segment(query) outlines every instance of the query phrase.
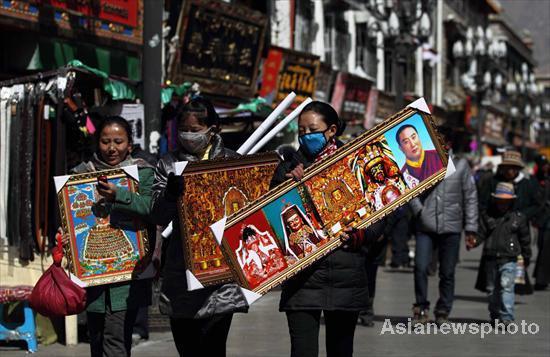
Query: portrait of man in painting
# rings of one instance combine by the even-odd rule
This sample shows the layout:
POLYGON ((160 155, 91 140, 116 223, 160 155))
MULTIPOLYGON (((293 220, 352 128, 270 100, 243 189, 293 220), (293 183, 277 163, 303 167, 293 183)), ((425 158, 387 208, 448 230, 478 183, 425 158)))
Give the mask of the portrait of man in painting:
POLYGON ((416 114, 399 125, 388 131, 385 136, 399 165, 401 173, 409 188, 413 188, 427 179, 442 169, 443 165, 441 158, 434 144, 420 115, 416 114))

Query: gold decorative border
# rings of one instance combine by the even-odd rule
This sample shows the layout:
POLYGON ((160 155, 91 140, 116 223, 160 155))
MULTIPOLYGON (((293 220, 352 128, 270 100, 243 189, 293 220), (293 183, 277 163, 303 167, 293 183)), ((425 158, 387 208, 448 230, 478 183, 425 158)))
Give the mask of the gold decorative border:
MULTIPOLYGON (((129 273, 115 273, 96 278, 80 278, 77 273, 77 269, 75 264, 78 259, 76 249, 71 242, 77 238, 72 236, 72 231, 69 226, 70 207, 67 203, 64 196, 65 192, 70 185, 75 185, 92 182, 96 181, 98 177, 103 175, 110 179, 125 177, 131 181, 131 192, 138 192, 139 187, 139 183, 125 172, 123 169, 116 169, 112 170, 106 170, 72 175, 58 193, 58 199, 61 222, 63 231, 71 235, 69 242, 65 242, 64 247, 64 254, 67 258, 68 268, 72 274, 87 284, 87 286, 91 286, 121 282, 131 280, 135 272, 129 273)), ((147 229, 138 230, 137 239, 141 239, 141 245, 143 248, 143 254, 140 258, 141 261, 150 254, 148 234, 147 229)))
MULTIPOLYGON (((220 158, 206 161, 190 162, 181 175, 185 178, 196 175, 211 172, 217 172, 255 166, 264 166, 278 164, 280 160, 278 155, 274 153, 261 153, 253 155, 249 155, 238 158, 220 158)), ((192 250, 189 244, 188 232, 186 224, 189 214, 188 208, 183 198, 178 199, 178 210, 186 268, 193 272, 193 263, 192 250)), ((234 281, 234 277, 231 271, 231 265, 228 264, 230 270, 224 273, 219 273, 207 278, 201 278, 200 281, 203 286, 207 286, 226 283, 234 281)))
MULTIPOLYGON (((228 217, 225 230, 231 227, 286 193, 297 187, 327 168, 382 135, 387 131, 416 114, 421 116, 442 162, 443 168, 428 179, 420 183, 413 191, 409 191, 390 204, 372 214, 356 227, 362 229, 382 219, 396 209, 435 185, 444 179, 448 162, 447 152, 444 146, 442 138, 435 129, 436 125, 432 116, 412 108, 405 108, 357 138, 349 142, 339 149, 337 153, 324 159, 305 170, 304 176, 301 181, 288 180, 280 185, 245 208, 228 217)), ((279 285, 284 281, 300 272, 322 257, 341 246, 341 240, 334 237, 320 249, 302 259, 282 274, 278 274, 264 282, 252 290, 257 293, 262 294, 279 285)), ((222 242, 222 251, 231 268, 236 280, 244 287, 249 289, 250 287, 241 270, 224 235, 222 242)))

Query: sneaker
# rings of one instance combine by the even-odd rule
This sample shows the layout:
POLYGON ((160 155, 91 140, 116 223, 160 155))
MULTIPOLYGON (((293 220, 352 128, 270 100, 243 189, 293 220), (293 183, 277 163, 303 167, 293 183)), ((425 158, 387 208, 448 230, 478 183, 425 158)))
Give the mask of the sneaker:
POLYGON ((412 323, 413 325, 420 324, 424 324, 428 323, 429 319, 428 313, 429 311, 428 309, 424 309, 419 306, 413 306, 413 316, 412 323))
POLYGON ((447 313, 435 312, 435 316, 436 318, 435 322, 437 326, 441 326, 443 323, 447 323, 449 322, 447 313))

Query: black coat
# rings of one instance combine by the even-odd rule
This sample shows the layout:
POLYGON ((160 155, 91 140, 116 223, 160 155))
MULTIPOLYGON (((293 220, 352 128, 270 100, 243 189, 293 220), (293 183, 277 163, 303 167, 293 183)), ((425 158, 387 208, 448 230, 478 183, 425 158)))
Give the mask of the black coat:
MULTIPOLYGON (((153 185, 153 195, 151 215, 158 225, 164 226, 173 221, 173 233, 163 242, 163 262, 161 294, 159 305, 161 312, 173 318, 206 318, 216 314, 227 313, 239 311, 246 311, 248 307, 246 301, 239 288, 236 284, 230 284, 211 286, 202 289, 191 291, 187 290, 186 268, 176 199, 167 197, 165 190, 169 173, 174 172, 174 163, 178 161, 198 161, 197 157, 180 150, 166 155, 159 161, 155 170, 155 177, 153 185)), ((221 137, 215 135, 209 155, 209 159, 228 157, 238 157, 237 153, 224 148, 221 137)))
MULTIPOLYGON (((512 211, 501 217, 495 217, 494 208, 490 206, 487 212, 481 213, 479 234, 480 242, 484 242, 483 254, 479 265, 475 288, 486 293, 487 280, 486 282, 487 257, 496 258, 501 264, 510 261, 516 261, 516 257, 520 254, 529 261, 531 256, 530 237, 528 223, 525 215, 517 211, 512 211)), ((530 285, 527 279, 526 274, 526 285, 530 285)), ((518 293, 518 286, 516 286, 516 293, 518 293)))
POLYGON ((478 231, 479 240, 484 242, 483 255, 488 257, 492 257, 504 261, 516 261, 518 255, 522 255, 524 259, 529 260, 531 257, 530 238, 529 227, 526 218, 522 213, 515 211, 511 211, 503 215, 494 214, 495 210, 491 209, 489 213, 483 214, 480 220, 479 233, 478 231))
MULTIPOLYGON (((369 296, 367 284, 366 266, 366 255, 362 249, 354 250, 339 248, 287 281, 283 284, 280 305, 280 311, 301 310, 331 310, 362 311, 367 309, 369 296)), ((271 183, 272 187, 277 185, 287 180, 285 174, 291 171, 301 162, 306 168, 312 164, 312 160, 308 159, 302 152, 287 153, 284 161, 279 164, 271 183)), ((381 235, 383 228, 383 223, 372 225, 366 232, 368 241, 381 235)))

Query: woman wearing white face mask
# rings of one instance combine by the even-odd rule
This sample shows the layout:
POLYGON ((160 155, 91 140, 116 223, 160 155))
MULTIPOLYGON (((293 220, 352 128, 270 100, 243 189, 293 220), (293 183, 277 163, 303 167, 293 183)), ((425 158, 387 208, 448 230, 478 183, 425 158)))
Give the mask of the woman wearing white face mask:
POLYGON ((219 118, 210 102, 200 98, 191 100, 184 107, 178 122, 178 150, 167 154, 159 162, 156 168, 153 186, 152 217, 158 225, 166 225, 173 220, 173 232, 164 244, 167 246, 163 256, 164 266, 162 273, 163 282, 161 287, 160 308, 162 313, 169 315, 175 344, 181 356, 225 356, 225 347, 233 312, 245 312, 248 307, 244 297, 236 284, 217 285, 194 291, 187 291, 185 260, 182 247, 180 224, 177 211, 177 200, 184 191, 183 177, 174 175, 174 163, 178 161, 197 161, 227 157, 238 157, 238 154, 224 147, 222 139, 219 134, 219 118))

